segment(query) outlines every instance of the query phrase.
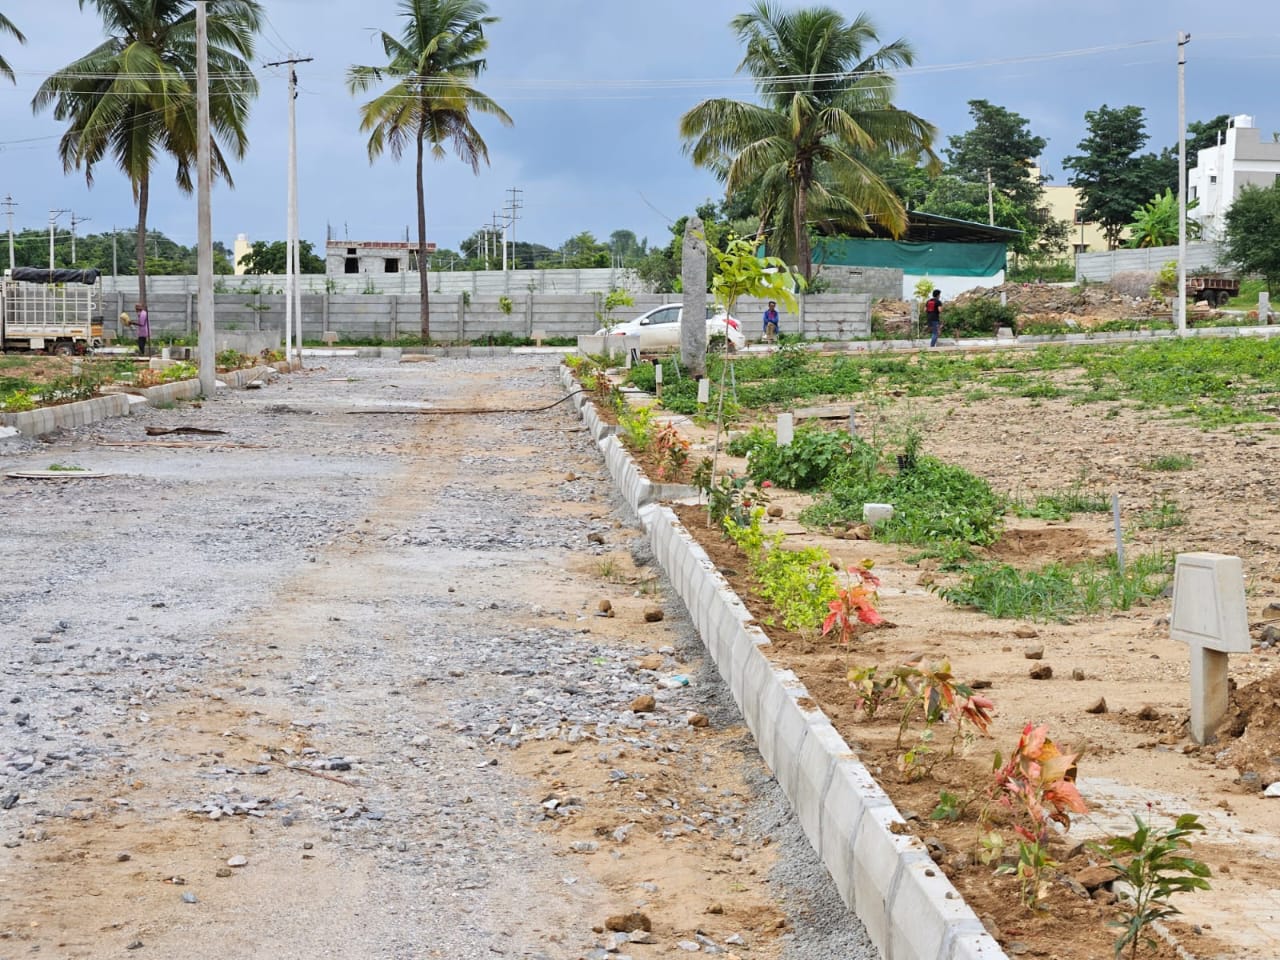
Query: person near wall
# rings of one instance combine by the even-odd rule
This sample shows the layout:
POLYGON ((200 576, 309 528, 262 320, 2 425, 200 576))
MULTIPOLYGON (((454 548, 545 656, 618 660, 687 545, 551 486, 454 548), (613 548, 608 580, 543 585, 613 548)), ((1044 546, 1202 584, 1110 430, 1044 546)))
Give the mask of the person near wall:
POLYGON ((148 347, 148 342, 150 338, 149 319, 148 312, 144 304, 138 303, 135 307, 135 324, 139 356, 149 356, 148 347))
POLYGON ((939 338, 941 322, 941 293, 939 289, 934 289, 930 298, 925 303, 925 313, 930 333, 930 347, 935 347, 939 338))
POLYGON ((765 339, 776 339, 779 331, 779 315, 777 310, 775 301, 769 301, 767 308, 763 315, 763 334, 765 339))

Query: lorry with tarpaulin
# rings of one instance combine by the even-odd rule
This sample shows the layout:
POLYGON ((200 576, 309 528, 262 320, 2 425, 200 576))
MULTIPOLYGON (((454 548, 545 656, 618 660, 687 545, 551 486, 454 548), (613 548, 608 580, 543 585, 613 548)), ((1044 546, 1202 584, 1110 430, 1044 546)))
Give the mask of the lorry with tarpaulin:
POLYGON ((103 344, 103 301, 101 280, 98 270, 52 269, 20 267, 9 271, 0 283, 0 338, 4 351, 35 351, 61 355, 82 354, 103 344))

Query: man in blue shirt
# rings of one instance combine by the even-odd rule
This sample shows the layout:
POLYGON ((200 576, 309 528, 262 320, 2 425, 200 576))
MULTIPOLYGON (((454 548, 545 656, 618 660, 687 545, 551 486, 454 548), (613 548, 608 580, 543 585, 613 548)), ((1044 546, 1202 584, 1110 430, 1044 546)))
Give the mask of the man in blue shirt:
POLYGON ((769 301, 768 306, 763 315, 763 333, 765 340, 778 337, 779 327, 779 315, 777 310, 775 301, 769 301))

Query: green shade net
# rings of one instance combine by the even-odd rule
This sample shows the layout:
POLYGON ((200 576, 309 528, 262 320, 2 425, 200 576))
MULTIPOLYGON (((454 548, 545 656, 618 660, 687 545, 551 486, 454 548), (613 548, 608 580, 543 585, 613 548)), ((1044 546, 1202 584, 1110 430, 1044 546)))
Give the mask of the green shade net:
POLYGON ((813 259, 816 264, 840 266, 897 268, 910 275, 993 277, 1006 268, 1006 244, 1002 242, 949 243, 945 242, 910 242, 875 239, 824 239, 815 246, 813 259))

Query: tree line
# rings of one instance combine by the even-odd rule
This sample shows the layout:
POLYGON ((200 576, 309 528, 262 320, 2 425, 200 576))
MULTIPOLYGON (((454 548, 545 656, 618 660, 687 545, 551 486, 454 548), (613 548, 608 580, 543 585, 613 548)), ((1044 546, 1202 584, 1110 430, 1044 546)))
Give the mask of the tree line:
MULTIPOLYGON (((1019 230, 1011 252, 1029 262, 1059 257, 1068 247, 1071 224, 1053 218, 1044 201, 1045 176, 1030 166, 1046 145, 1023 116, 985 100, 969 101, 972 129, 951 137, 939 156, 935 125, 896 104, 896 73, 915 64, 916 52, 905 38, 883 42, 867 13, 851 19, 828 5, 785 10, 766 0, 759 0, 729 23, 744 52, 738 69, 754 79, 755 101, 709 98, 682 115, 676 133, 691 161, 719 178, 725 195, 699 209, 711 244, 723 252, 732 236, 749 236, 812 279, 812 244, 824 236, 905 235, 912 209, 1019 230)), ((128 177, 138 212, 133 262, 143 302, 147 272, 168 270, 179 259, 148 252, 147 215, 151 178, 161 155, 173 160, 178 187, 190 192, 196 155, 195 8, 191 0, 79 0, 97 10, 108 39, 42 81, 31 105, 66 125, 56 150, 66 172, 80 171, 91 185, 97 165, 110 158, 128 177)), ((418 249, 426 250, 425 160, 454 156, 476 172, 488 162, 488 148, 475 122, 480 115, 510 126, 511 115, 475 85, 487 66, 485 30, 498 21, 483 0, 400 0, 397 33, 379 32, 385 62, 348 67, 346 84, 352 95, 371 95, 356 110, 371 164, 387 153, 399 161, 408 153, 415 163, 418 249)), ((1102 107, 1084 114, 1088 132, 1064 163, 1082 197, 1082 219, 1100 224, 1113 247, 1128 229, 1138 244, 1164 242, 1177 175, 1175 148, 1143 152, 1149 140, 1140 106, 1102 107)), ((261 0, 208 0, 213 173, 231 184, 229 163, 247 152, 246 117, 259 89, 250 67, 263 17, 261 0)), ((682 218, 665 243, 652 245, 621 229, 606 242, 582 232, 554 248, 524 241, 508 248, 509 264, 520 268, 630 266, 661 290, 675 290, 679 283, 682 218)), ((419 262, 422 336, 431 337, 427 270, 501 265, 501 248, 476 232, 456 250, 440 250, 419 262)), ((1191 151, 1211 144, 1227 117, 1189 125, 1191 151)), ((283 244, 261 243, 251 255, 255 272, 283 262, 283 244)), ((0 14, 0 35, 25 42, 19 27, 0 14)), ((304 269, 316 269, 319 260, 309 248, 304 269)), ((0 74, 14 78, 8 63, 0 55, 0 74)))

